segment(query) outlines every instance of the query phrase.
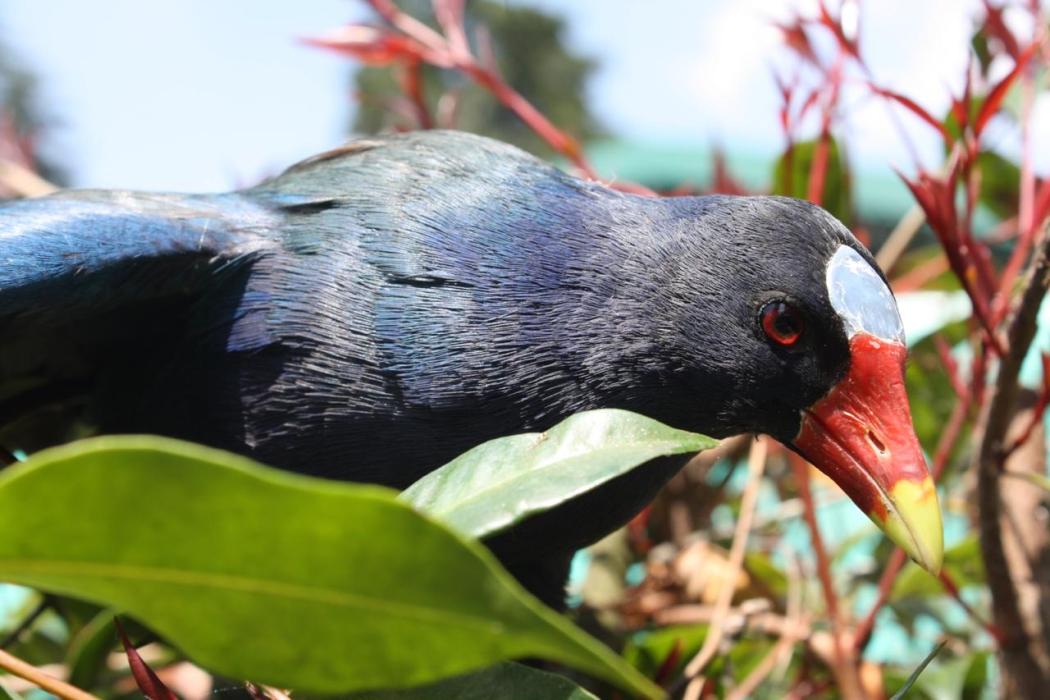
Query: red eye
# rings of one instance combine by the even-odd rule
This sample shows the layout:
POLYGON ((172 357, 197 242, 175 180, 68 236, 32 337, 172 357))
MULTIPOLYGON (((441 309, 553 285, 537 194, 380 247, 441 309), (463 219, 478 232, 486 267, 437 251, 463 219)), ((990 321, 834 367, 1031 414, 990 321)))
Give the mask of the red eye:
POLYGON ((804 322, 801 314, 797 308, 783 301, 773 301, 764 305, 760 312, 760 318, 763 331, 768 338, 779 345, 787 347, 794 345, 800 338, 804 330, 804 322))

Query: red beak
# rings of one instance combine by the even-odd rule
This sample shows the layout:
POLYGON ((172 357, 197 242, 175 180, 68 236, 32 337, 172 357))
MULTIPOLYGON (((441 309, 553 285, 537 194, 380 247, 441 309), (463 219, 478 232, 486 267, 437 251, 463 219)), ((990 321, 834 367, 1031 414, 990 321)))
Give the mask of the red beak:
POLYGON ((943 553, 941 518, 936 492, 913 428, 904 381, 904 363, 907 352, 903 345, 860 332, 850 340, 851 360, 849 372, 825 395, 804 412, 801 428, 792 444, 802 455, 828 476, 897 544, 925 569, 935 573, 940 569, 943 553))

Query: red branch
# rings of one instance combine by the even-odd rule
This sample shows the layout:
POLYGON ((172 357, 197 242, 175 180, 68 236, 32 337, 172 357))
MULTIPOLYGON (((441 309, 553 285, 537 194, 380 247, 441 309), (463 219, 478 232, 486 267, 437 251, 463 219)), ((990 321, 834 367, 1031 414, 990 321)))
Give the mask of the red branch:
POLYGON ((1004 639, 1002 632, 993 624, 981 616, 967 603, 962 598, 958 587, 948 572, 942 570, 938 576, 940 582, 945 590, 949 595, 967 614, 972 620, 987 631, 992 638, 996 640, 997 644, 1001 644, 1004 639))
MULTIPOLYGON (((401 10, 390 0, 367 0, 376 13, 388 24, 389 28, 378 28, 365 25, 349 25, 329 35, 305 39, 308 44, 340 53, 374 65, 426 63, 437 67, 459 71, 490 92, 493 96, 554 149, 565 157, 588 179, 597 179, 596 173, 585 157, 579 143, 557 127, 541 112, 503 80, 496 69, 475 57, 470 48, 465 32, 462 0, 434 0, 434 10, 444 34, 438 33, 401 10)), ((416 106, 416 110, 422 118, 422 97, 410 94, 416 106)), ((426 124, 431 121, 427 111, 426 124)))
POLYGON ((1034 431, 1042 422, 1050 397, 1050 354, 1043 352, 1040 357, 1042 365, 1042 385, 1035 405, 1026 426, 1018 436, 1004 451, 1003 457, 1004 461, 1015 451, 1027 442, 1031 437, 1034 431))

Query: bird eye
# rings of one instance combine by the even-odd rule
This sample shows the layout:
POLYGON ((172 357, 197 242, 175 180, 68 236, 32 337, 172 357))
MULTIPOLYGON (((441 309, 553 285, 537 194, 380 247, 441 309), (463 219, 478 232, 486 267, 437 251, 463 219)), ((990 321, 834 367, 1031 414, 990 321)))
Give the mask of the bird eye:
POLYGON ((804 322, 801 312, 794 306, 782 300, 767 302, 760 311, 760 320, 763 331, 768 338, 779 345, 786 347, 793 346, 800 338, 804 330, 804 322))

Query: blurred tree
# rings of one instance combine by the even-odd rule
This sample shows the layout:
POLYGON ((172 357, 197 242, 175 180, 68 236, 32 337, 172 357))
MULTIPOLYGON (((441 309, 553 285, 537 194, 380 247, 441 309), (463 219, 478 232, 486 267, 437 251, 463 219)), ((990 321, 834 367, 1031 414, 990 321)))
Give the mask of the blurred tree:
POLYGON ((54 123, 40 105, 38 77, 24 65, 8 46, 0 41, 0 157, 13 161, 34 171, 49 182, 63 184, 67 176, 62 167, 41 156, 38 146, 41 134, 54 123))
MULTIPOLYGON (((597 66, 593 60, 572 54, 563 44, 564 20, 530 8, 516 7, 493 0, 471 0, 466 7, 466 25, 480 57, 486 54, 485 42, 490 43, 495 60, 506 81, 563 130, 584 142, 605 133, 588 107, 585 97, 586 82, 597 66)), ((458 73, 423 66, 423 95, 432 113, 440 115, 450 104, 455 103, 455 115, 452 124, 456 128, 497 138, 543 156, 550 156, 553 152, 538 136, 485 90, 458 73), (449 96, 439 108, 438 104, 444 95, 449 96)), ((396 127, 417 127, 411 117, 391 107, 403 98, 396 72, 387 68, 363 67, 355 73, 355 89, 359 97, 352 123, 353 132, 368 133, 396 127)), ((429 0, 408 0, 398 4, 414 16, 437 27, 429 0)), ((438 126, 448 126, 439 119, 438 126)))

